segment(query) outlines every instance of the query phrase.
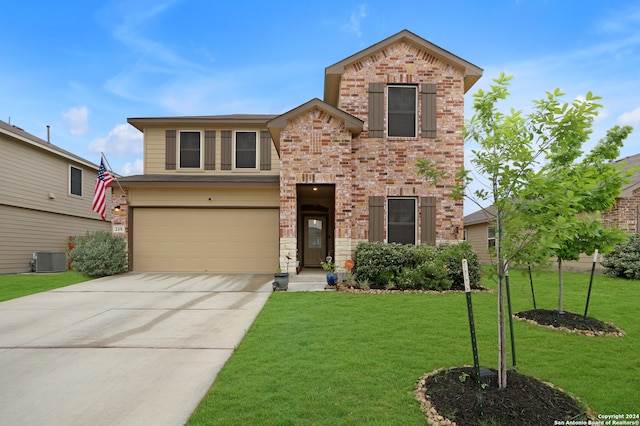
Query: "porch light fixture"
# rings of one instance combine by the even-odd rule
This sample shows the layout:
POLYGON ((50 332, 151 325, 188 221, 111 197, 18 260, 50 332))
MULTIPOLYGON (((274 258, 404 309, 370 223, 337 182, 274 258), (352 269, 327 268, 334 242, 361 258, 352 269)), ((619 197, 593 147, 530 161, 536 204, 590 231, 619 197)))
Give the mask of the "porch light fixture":
POLYGON ((119 212, 121 210, 121 206, 120 205, 116 205, 113 209, 114 212, 119 212))
POLYGON ((318 187, 314 185, 312 188, 313 191, 318 191, 318 187))

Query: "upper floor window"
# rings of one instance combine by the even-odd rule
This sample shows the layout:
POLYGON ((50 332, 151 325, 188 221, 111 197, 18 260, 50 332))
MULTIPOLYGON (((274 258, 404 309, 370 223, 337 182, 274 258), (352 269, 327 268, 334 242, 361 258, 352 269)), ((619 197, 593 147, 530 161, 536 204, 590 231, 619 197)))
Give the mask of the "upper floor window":
POLYGON ((257 131, 235 131, 235 147, 234 151, 235 155, 235 169, 257 169, 258 153, 257 136, 257 131))
POLYGON ((389 198, 387 206, 387 243, 416 244, 417 222, 417 207, 415 198, 389 198))
POLYGON ((496 244, 496 231, 495 227, 490 226, 488 229, 487 234, 488 248, 495 248, 496 244))
POLYGON ((201 131, 179 131, 179 168, 196 169, 201 169, 201 131))
POLYGON ((69 169, 70 170, 69 175, 69 193, 78 196, 82 196, 82 170, 76 167, 70 166, 69 169))
POLYGON ((387 133, 389 137, 416 137, 417 131, 417 86, 389 86, 387 96, 387 133))

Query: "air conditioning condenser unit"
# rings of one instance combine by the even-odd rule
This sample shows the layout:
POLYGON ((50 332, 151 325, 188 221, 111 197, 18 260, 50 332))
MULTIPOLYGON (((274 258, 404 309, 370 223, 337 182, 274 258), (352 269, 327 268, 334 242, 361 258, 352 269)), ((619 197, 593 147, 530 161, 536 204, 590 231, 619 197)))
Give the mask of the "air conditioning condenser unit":
POLYGON ((33 253, 33 262, 35 266, 35 272, 41 273, 48 272, 65 272, 67 269, 67 264, 65 252, 53 251, 39 251, 33 253))

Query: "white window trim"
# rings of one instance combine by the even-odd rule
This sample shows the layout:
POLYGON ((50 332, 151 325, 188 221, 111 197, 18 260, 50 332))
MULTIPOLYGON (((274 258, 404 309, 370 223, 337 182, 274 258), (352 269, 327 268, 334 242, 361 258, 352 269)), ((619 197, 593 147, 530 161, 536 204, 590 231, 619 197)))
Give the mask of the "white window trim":
POLYGON ((240 171, 258 171, 260 166, 259 162, 260 160, 260 132, 256 130, 234 130, 233 134, 232 147, 232 169, 240 171), (255 141, 256 145, 255 158, 255 168, 240 168, 236 167, 236 155, 237 151, 236 147, 237 137, 237 133, 255 133, 256 137, 255 141))
POLYGON ((418 85, 408 85, 396 84, 394 85, 387 85, 385 103, 385 119, 386 127, 385 131, 387 138, 396 139, 418 139, 418 126, 419 114, 418 106, 419 98, 418 85), (414 131, 414 136, 389 136, 389 88, 395 88, 393 87, 409 88, 413 88, 415 92, 415 108, 414 131))
POLYGON ((490 226, 487 229, 487 247, 488 249, 493 248, 496 246, 496 236, 497 232, 495 228, 496 227, 490 226), (492 228, 493 230, 493 237, 490 237, 490 232, 492 228), (493 241, 493 246, 490 245, 490 242, 493 241))
POLYGON ((68 195, 74 197, 82 198, 84 193, 84 170, 81 168, 69 164, 68 171, 68 195), (72 169, 75 169, 80 171, 80 180, 81 178, 80 186, 80 190, 81 194, 76 194, 72 193, 72 169))
POLYGON ((387 243, 389 239, 389 201, 398 199, 403 200, 413 200, 414 204, 414 245, 418 244, 418 201, 416 197, 387 197, 386 206, 386 229, 387 243))
POLYGON ((177 157, 177 162, 176 166, 177 170, 203 170, 203 131, 199 130, 190 130, 187 129, 183 130, 178 131, 176 147, 177 151, 176 159, 177 157), (200 137, 199 138, 199 167, 180 167, 181 161, 180 157, 181 155, 181 133, 199 133, 200 137))

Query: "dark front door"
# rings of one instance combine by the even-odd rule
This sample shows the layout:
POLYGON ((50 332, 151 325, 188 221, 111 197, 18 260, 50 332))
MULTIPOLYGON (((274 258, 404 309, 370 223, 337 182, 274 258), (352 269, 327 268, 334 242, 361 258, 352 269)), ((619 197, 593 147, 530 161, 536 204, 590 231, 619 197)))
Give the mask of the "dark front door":
POLYGON ((320 262, 325 260, 327 253, 327 239, 326 216, 314 215, 304 216, 304 266, 320 266, 320 262))

